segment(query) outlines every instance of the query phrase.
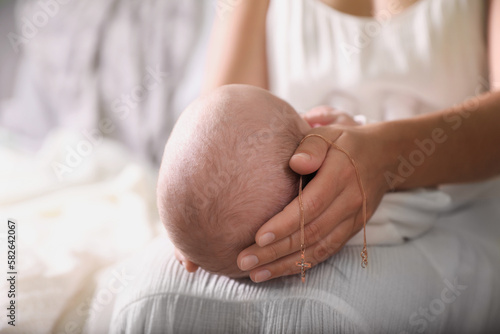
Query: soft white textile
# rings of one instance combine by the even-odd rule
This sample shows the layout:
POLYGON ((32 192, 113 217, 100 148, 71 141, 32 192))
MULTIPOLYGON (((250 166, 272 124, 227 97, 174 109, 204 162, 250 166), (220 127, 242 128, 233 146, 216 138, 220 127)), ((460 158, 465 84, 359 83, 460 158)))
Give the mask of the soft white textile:
MULTIPOLYGON (((76 149, 83 139, 77 134, 65 131, 56 131, 49 136, 36 157, 15 147, 14 137, 2 131, 0 143, 0 206, 1 232, 5 234, 8 217, 17 221, 16 253, 17 257, 17 292, 16 296, 17 316, 16 327, 11 327, 4 321, 0 321, 0 333, 52 333, 73 328, 72 333, 80 333, 89 314, 89 298, 94 288, 92 277, 96 271, 109 265, 138 250, 157 233, 158 220, 155 203, 155 172, 147 166, 137 161, 120 145, 109 140, 104 140, 90 151, 73 170, 58 177, 53 168, 53 163, 66 164, 69 148, 76 149)), ((5 310, 9 301, 6 297, 7 282, 4 278, 0 283, 0 307, 5 310)), ((2 238, 1 249, 6 249, 5 238, 2 238)))
MULTIPOLYGON (((384 196, 377 210, 370 219, 366 227, 367 241, 368 245, 379 245, 400 244, 409 239, 415 238, 429 230, 435 223, 438 217, 450 209, 452 203, 450 195, 443 191, 419 189, 419 190, 405 192, 389 193, 384 196)), ((348 245, 363 245, 363 230, 362 230, 348 241, 348 245)))
POLYGON ((370 263, 366 271, 360 267, 359 246, 347 247, 325 262, 307 272, 306 284, 302 284, 298 275, 256 285, 247 279, 231 279, 210 274, 201 270, 193 274, 187 273, 175 259, 169 240, 161 236, 142 254, 121 264, 119 268, 134 278, 122 293, 118 294, 113 310, 105 310, 108 315, 112 312, 112 320, 102 319, 93 323, 93 333, 236 333, 423 333, 492 333, 500 327, 500 225, 498 219, 500 215, 500 181, 487 187, 480 185, 484 192, 475 202, 440 217, 436 225, 425 235, 398 246, 369 246, 370 263))

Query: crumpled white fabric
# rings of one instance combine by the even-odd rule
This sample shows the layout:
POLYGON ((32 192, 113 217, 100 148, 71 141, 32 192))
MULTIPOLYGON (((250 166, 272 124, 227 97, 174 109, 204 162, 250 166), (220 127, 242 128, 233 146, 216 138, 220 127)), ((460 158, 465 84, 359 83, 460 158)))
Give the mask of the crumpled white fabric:
MULTIPOLYGON (((7 140, 4 132, 0 144, 0 202, 1 232, 6 233, 7 219, 15 219, 17 223, 17 292, 16 299, 17 311, 16 328, 9 327, 5 321, 0 322, 0 332, 50 333, 59 328, 75 326, 81 330, 88 314, 87 301, 81 293, 92 289, 91 277, 97 271, 138 250, 157 233, 158 221, 155 204, 155 172, 148 166, 134 159, 121 145, 105 139, 91 151, 71 173, 64 174, 62 179, 58 179, 51 165, 55 162, 64 163, 68 153, 68 148, 75 147, 85 139, 77 134, 65 131, 55 131, 47 139, 37 157, 24 153, 7 140), (65 317, 73 318, 72 322, 64 322, 65 317)), ((0 298, 0 306, 5 309, 8 298, 0 298)), ((7 282, 1 279, 0 290, 5 292, 7 282)), ((6 249, 3 239, 1 249, 6 249)))
MULTIPOLYGON (((413 191, 403 192, 389 193, 384 196, 379 206, 369 221, 366 226, 367 242, 368 245, 380 245, 399 244, 419 236, 429 230, 436 222, 439 215, 445 213, 450 207, 452 201, 450 195, 443 191, 437 190, 418 189, 413 191)), ((346 245, 363 245, 363 230, 360 230, 346 245)))

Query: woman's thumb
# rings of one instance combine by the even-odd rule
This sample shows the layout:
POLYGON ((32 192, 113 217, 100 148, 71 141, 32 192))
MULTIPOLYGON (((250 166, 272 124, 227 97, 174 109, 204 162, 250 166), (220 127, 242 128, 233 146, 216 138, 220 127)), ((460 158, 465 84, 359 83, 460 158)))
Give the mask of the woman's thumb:
POLYGON ((305 175, 310 174, 318 170, 321 166, 325 158, 329 148, 329 145, 322 139, 318 137, 312 136, 305 139, 299 146, 296 150, 294 154, 291 158, 289 164, 291 169, 297 173, 301 175, 305 175))

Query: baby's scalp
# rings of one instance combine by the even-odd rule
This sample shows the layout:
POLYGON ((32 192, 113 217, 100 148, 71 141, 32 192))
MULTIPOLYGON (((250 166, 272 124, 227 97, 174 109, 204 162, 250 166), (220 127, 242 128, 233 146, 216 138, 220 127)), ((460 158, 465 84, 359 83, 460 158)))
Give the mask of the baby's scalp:
POLYGON ((234 276, 245 275, 237 268, 236 259, 239 252, 254 242, 255 233, 262 224, 281 210, 296 196, 298 177, 288 166, 289 160, 308 127, 292 107, 263 89, 242 85, 228 85, 220 88, 194 102, 181 116, 172 133, 166 146, 158 183, 158 205, 161 218, 173 243, 187 258, 204 269, 212 272, 234 276))

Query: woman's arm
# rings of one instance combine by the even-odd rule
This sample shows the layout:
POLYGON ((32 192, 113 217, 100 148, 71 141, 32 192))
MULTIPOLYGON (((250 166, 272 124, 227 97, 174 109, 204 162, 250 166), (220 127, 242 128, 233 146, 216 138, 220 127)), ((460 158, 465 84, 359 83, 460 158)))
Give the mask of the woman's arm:
MULTIPOLYGON (((316 133, 328 138, 349 152, 357 164, 366 194, 368 218, 374 213, 384 193, 391 189, 403 189, 479 180, 500 174, 500 92, 492 92, 476 97, 473 103, 412 119, 355 127, 332 126, 315 128, 309 133, 316 133)), ((305 224, 305 238, 308 251, 307 259, 313 266, 327 259, 341 249, 345 243, 363 227, 362 200, 355 174, 347 158, 339 151, 326 145, 323 140, 313 137, 304 141, 298 148, 290 161, 291 168, 299 174, 309 174, 317 170, 316 176, 305 188, 303 193, 305 224)), ((299 268, 294 265, 299 257, 300 243, 300 234, 297 228, 298 199, 296 199, 283 210, 263 225, 256 234, 256 243, 240 253, 237 259, 241 270, 250 270, 250 277, 256 282, 299 272, 299 268), (244 256, 255 255, 259 261, 256 267, 242 267, 244 256)))
MULTIPOLYGON (((202 94, 222 85, 236 83, 253 85, 266 89, 268 88, 267 73, 266 40, 266 23, 267 12, 270 0, 218 0, 216 7, 216 16, 210 40, 202 94)), ((190 272, 196 271, 198 266, 185 257, 181 252, 176 249, 175 255, 179 262, 190 272)))
POLYGON ((399 157, 385 173, 385 177, 390 184, 390 188, 403 189, 435 185, 445 183, 456 183, 480 180, 500 174, 500 0, 491 0, 489 10, 489 23, 488 40, 490 79, 490 92, 477 96, 456 107, 437 113, 429 114, 419 118, 380 124, 379 129, 381 136, 385 137, 393 156, 399 157), (419 166, 419 158, 421 154, 417 151, 424 152, 424 162, 419 166), (394 182, 390 182, 391 176, 394 176, 394 182), (409 170, 405 171, 405 163, 409 170))
POLYGON ((206 74, 203 91, 206 92, 225 84, 237 83, 253 85, 266 89, 268 88, 266 50, 266 17, 270 0, 218 0, 216 16, 209 47, 208 59, 206 66, 206 74))
MULTIPOLYGON (((378 157, 370 157, 367 163, 372 166, 374 161, 378 161, 377 165, 382 167, 379 171, 391 189, 406 189, 418 187, 434 186, 439 184, 477 181, 500 174, 500 0, 489 0, 488 38, 489 74, 490 91, 476 96, 461 104, 439 112, 427 114, 416 118, 375 124, 365 127, 366 133, 381 142, 383 150, 378 157)), ((303 174, 315 171, 322 163, 317 159, 305 161, 295 157, 291 162, 292 169, 303 174)), ((318 156, 318 141, 311 142, 298 149, 297 153, 310 153, 313 157, 318 156)), ((362 148, 353 147, 355 151, 363 152, 362 148)), ((485 84, 478 83, 478 89, 485 84)), ((363 156, 358 156, 358 160, 363 160, 363 156)), ((489 79, 484 77, 485 82, 489 79)))
POLYGON ((386 144, 386 159, 392 159, 392 163, 382 173, 390 189, 408 189, 418 187, 424 187, 447 183, 458 183, 482 180, 500 174, 500 91, 487 93, 471 99, 459 106, 413 119, 382 123, 375 126, 375 131, 386 144))
MULTIPOLYGON (((491 0, 489 29, 490 92, 475 97, 461 105, 438 112, 411 119, 356 127, 341 127, 335 126, 315 128, 311 132, 328 138, 348 151, 357 163, 366 194, 369 217, 373 214, 385 192, 390 189, 401 189, 480 180, 500 174, 500 26, 500 0, 491 0)), ((316 175, 304 190, 305 242, 308 248, 308 261, 315 265, 325 260, 338 251, 363 226, 362 215, 362 203, 356 177, 346 157, 317 138, 313 137, 304 141, 298 148, 290 161, 291 168, 299 174, 307 174, 317 171, 316 175)), ((241 270, 250 270, 250 277, 255 281, 261 281, 285 275, 298 273, 300 269, 295 266, 301 246, 297 224, 298 200, 294 199, 286 208, 263 225, 256 234, 256 243, 241 252, 237 258, 241 270), (244 257, 255 254, 259 263, 251 267, 242 267, 244 257)))

